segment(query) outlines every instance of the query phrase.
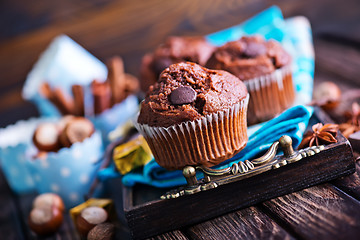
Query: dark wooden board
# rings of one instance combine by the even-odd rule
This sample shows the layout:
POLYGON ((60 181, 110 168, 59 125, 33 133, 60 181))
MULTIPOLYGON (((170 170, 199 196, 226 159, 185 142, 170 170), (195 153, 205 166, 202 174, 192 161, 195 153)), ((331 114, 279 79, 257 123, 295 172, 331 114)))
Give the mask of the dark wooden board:
POLYGON ((0 234, 6 234, 7 239, 25 239, 22 233, 23 225, 20 220, 21 216, 17 210, 18 201, 14 201, 14 196, 6 182, 5 178, 1 170, 0 173, 0 194, 1 192, 0 201, 1 205, 0 210, 0 234))
POLYGON ((188 240, 188 239, 181 231, 177 230, 175 231, 166 233, 150 238, 152 240, 188 240))
MULTIPOLYGON (((29 2, 18 0, 3 0, 0 4, 0 24, 2 30, 0 34, 0 100, 0 111, 2 115, 0 126, 5 126, 18 120, 37 115, 36 107, 21 99, 21 91, 26 75, 42 50, 44 50, 50 39, 59 33, 67 33, 102 60, 117 54, 123 55, 126 69, 137 75, 142 55, 163 41, 164 37, 171 34, 184 35, 206 34, 238 23, 257 12, 272 4, 280 6, 286 17, 304 15, 310 19, 315 39, 315 51, 316 61, 315 82, 331 80, 347 88, 358 87, 360 83, 357 79, 359 54, 360 30, 359 11, 360 1, 356 0, 339 1, 333 0, 312 1, 308 0, 281 1, 227 1, 221 0, 207 1, 171 1, 151 0, 143 4, 130 0, 103 0, 77 1, 66 0, 55 2, 37 0, 29 2), (177 15, 176 21, 169 21, 173 15, 177 15), (191 9, 185 7, 191 2, 191 9)), ((31 239, 25 231, 24 222, 29 209, 20 207, 27 197, 15 195, 9 190, 1 174, 0 181, 0 227, 1 239, 31 239)), ((360 168, 357 162, 357 173, 336 180, 331 183, 359 200, 360 168)), ((154 239, 175 239, 184 237, 183 230, 156 236, 154 239)), ((65 235, 56 235, 52 239, 66 239, 65 235)), ((317 218, 308 219, 310 227, 317 218)), ((224 229, 224 234, 234 229, 224 229)), ((317 206, 312 210, 320 213, 317 206)), ((115 185, 116 191, 120 192, 120 188, 115 185)), ((276 219, 276 215, 271 215, 271 219, 276 219)), ((201 239, 209 239, 205 234, 201 239)), ((247 219, 238 219, 235 221, 244 221, 247 219)), ((306 210, 299 215, 306 215, 306 210)), ((291 204, 298 205, 295 200, 291 204)), ((351 225, 355 222, 346 222, 351 225)), ((326 186, 322 191, 327 191, 326 186)), ((117 239, 128 239, 129 237, 117 239)))
MULTIPOLYGON (((272 170, 250 178, 221 186, 217 188, 191 195, 187 195, 175 199, 146 201, 143 203, 134 201, 134 197, 140 193, 135 193, 132 188, 124 188, 124 209, 125 215, 128 221, 128 225, 134 238, 143 238, 198 223, 229 212, 256 204, 266 200, 338 178, 355 172, 355 164, 350 144, 342 135, 338 135, 338 143, 327 146, 325 150, 313 156, 308 157, 298 162, 292 163, 278 169, 272 170)), ((311 122, 319 122, 319 118, 323 116, 321 112, 316 111, 316 116, 313 116, 311 122)))
POLYGON ((356 164, 356 171, 355 173, 345 177, 342 177, 333 181, 332 183, 339 188, 345 192, 358 200, 360 200, 360 161, 357 161, 356 164))
MULTIPOLYGON (((300 15, 306 16, 310 20, 315 37, 331 34, 342 37, 343 41, 338 41, 342 46, 348 38, 358 44, 360 40, 358 14, 360 0, 347 0, 345 4, 336 0, 319 0, 315 2, 310 0, 295 0, 291 1, 283 0, 272 1, 258 0, 254 1, 202 0, 194 1, 190 0, 182 1, 149 0, 140 2, 128 0, 104 0, 76 1, 66 0, 57 2, 36 0, 28 3, 21 0, 2 0, 0 4, 0 72, 0 95, 2 100, 0 104, 0 112, 6 116, 0 119, 0 126, 3 127, 20 119, 25 119, 38 114, 35 107, 24 101, 21 96, 21 89, 27 74, 40 54, 46 47, 53 37, 63 33, 68 34, 97 57, 104 61, 116 54, 121 55, 125 61, 125 67, 128 72, 138 75, 142 56, 164 41, 165 37, 171 35, 195 35, 206 34, 238 24, 249 17, 272 5, 278 5, 282 10, 285 17, 300 15)), ((335 49, 339 52, 334 54, 346 59, 350 65, 343 64, 329 70, 349 75, 342 67, 356 65, 356 56, 342 53, 342 49, 335 49)), ((316 55, 327 62, 334 62, 332 47, 317 51, 322 44, 316 45, 316 55)), ((322 62, 316 60, 317 65, 322 62)), ((357 71, 352 68, 350 72, 357 71)))
POLYGON ((273 199, 263 203, 263 206, 273 213, 273 216, 275 216, 291 228, 303 239, 359 239, 360 233, 360 202, 350 197, 330 184, 324 184, 319 186, 315 186, 304 190, 273 199))
POLYGON ((250 207, 228 214, 224 215, 188 228, 183 231, 192 239, 205 239, 204 236, 209 240, 246 239, 250 240, 253 239, 295 239, 291 235, 268 216, 256 207, 250 207))

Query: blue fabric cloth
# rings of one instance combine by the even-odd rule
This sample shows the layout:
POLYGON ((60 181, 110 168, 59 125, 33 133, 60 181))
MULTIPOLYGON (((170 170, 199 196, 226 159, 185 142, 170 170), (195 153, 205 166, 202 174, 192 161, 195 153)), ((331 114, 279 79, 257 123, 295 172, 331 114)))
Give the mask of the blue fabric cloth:
MULTIPOLYGON (((313 111, 312 108, 299 105, 291 108, 287 110, 277 117, 265 123, 251 127, 248 130, 249 139, 246 147, 242 151, 232 158, 215 167, 218 168, 223 168, 232 165, 233 162, 243 161, 247 159, 251 159, 260 154, 262 154, 269 148, 271 144, 285 134, 293 138, 293 147, 298 147, 313 111)), ((132 186, 137 183, 141 183, 158 187, 171 187, 186 184, 185 178, 182 175, 182 171, 168 171, 160 166, 152 159, 144 168, 127 174, 123 178, 123 184, 127 186, 132 186)), ((122 176, 112 167, 99 171, 98 178, 103 179, 118 177, 122 176)))

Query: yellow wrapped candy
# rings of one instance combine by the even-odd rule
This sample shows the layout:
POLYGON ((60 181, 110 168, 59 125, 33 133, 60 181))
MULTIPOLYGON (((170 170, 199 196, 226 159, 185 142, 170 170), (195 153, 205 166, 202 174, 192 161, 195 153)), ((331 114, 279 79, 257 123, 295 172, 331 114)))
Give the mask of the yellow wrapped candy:
POLYGON ((123 175, 138 167, 142 166, 149 162, 152 158, 152 153, 143 136, 139 135, 139 136, 132 140, 125 143, 114 148, 113 155, 113 159, 116 167, 119 172, 123 175))
POLYGON ((76 220, 77 216, 81 213, 82 210, 88 207, 93 206, 100 207, 106 210, 109 216, 110 221, 111 220, 115 220, 113 219, 116 218, 115 209, 114 211, 113 201, 110 199, 102 199, 90 198, 90 199, 83 203, 79 205, 74 207, 75 208, 70 209, 70 215, 73 221, 74 225, 76 225, 76 220))

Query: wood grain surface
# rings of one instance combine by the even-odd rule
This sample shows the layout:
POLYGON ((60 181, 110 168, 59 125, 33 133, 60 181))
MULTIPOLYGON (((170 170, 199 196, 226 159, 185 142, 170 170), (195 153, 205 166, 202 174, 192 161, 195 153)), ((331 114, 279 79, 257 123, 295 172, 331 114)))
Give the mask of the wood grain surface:
POLYGON ((305 239, 356 239, 360 234, 360 203, 356 200, 350 197, 329 184, 312 187, 299 192, 292 193, 263 203, 263 206, 267 208, 282 221, 287 224, 300 236, 305 239))
POLYGON ((35 107, 23 100, 21 96, 21 89, 26 76, 41 53, 55 36, 62 34, 67 34, 101 60, 105 60, 115 55, 120 55, 124 58, 126 71, 133 74, 138 75, 141 58, 144 54, 163 42, 166 36, 173 35, 203 35, 238 24, 247 18, 274 4, 278 5, 283 11, 285 17, 300 15, 307 16, 312 24, 315 37, 324 36, 340 36, 348 42, 360 43, 360 21, 358 21, 358 11, 360 4, 359 0, 347 0, 341 4, 335 0, 320 0, 315 2, 308 0, 280 0, 276 1, 254 0, 226 1, 222 0, 176 1, 152 0, 144 1, 122 0, 94 0, 83 2, 66 0, 57 2, 36 0, 29 2, 18 0, 5 0, 0 3, 0 65, 0 111, 7 117, 0 119, 0 127, 13 123, 17 120, 27 118, 38 114, 35 107))
MULTIPOLYGON (((138 75, 141 58, 143 54, 153 49, 169 35, 203 35, 235 25, 269 6, 276 4, 282 9, 285 17, 304 15, 310 20, 313 29, 316 59, 315 83, 330 80, 339 84, 343 91, 359 87, 360 37, 360 0, 320 0, 316 1, 306 0, 237 0, 197 0, 170 1, 160 0, 136 1, 131 0, 43 1, 1 0, 0 6, 0 128, 21 119, 25 119, 38 114, 34 105, 22 99, 21 92, 26 76, 41 53, 54 37, 60 34, 67 34, 97 57, 103 61, 115 55, 120 55, 124 58, 126 71, 138 75)), ((187 227, 157 236, 151 239, 215 239, 255 239, 359 239, 360 162, 357 162, 355 174, 321 185, 276 198, 256 206, 239 210, 196 225, 187 227)), ((33 195, 18 197, 11 192, 1 172, 0 173, 0 239, 37 239, 29 231, 25 221, 30 209, 33 195)), ((57 234, 45 239, 79 239, 67 214, 65 223, 57 234)), ((130 239, 129 230, 120 218, 116 239, 130 239)), ((161 213, 166 209, 155 209, 161 213)))
POLYGON ((360 161, 356 162, 356 171, 355 173, 345 177, 342 177, 333 181, 332 183, 339 188, 350 195, 358 200, 360 200, 360 161))
MULTIPOLYGON (((325 150, 294 163, 285 166, 278 169, 269 171, 243 180, 223 185, 217 188, 173 199, 145 201, 144 203, 136 204, 133 196, 138 195, 142 195, 145 200, 147 194, 137 193, 134 189, 124 188, 124 209, 125 213, 131 233, 134 238, 139 239, 198 223, 217 216, 242 208, 250 206, 275 197, 334 179, 342 175, 347 175, 355 172, 355 164, 352 155, 352 151, 349 143, 343 136, 339 135, 338 138, 339 143, 335 145, 329 145, 325 150)), ((312 117, 312 122, 323 122, 318 117, 320 113, 312 117)))
POLYGON ((185 230, 186 234, 192 239, 210 239, 208 240, 227 239, 268 239, 294 239, 292 236, 274 221, 256 207, 250 207, 245 209, 228 214, 205 222, 191 227, 185 230))
POLYGON ((0 199, 1 205, 0 210, 0 232, 2 237, 5 232, 8 239, 23 239, 23 235, 22 232, 23 226, 21 221, 18 221, 21 217, 17 210, 18 206, 18 202, 14 201, 14 196, 6 183, 4 175, 0 171, 0 191, 1 195, 0 199))
POLYGON ((165 233, 149 239, 156 240, 188 240, 188 239, 181 231, 177 230, 176 231, 165 233))

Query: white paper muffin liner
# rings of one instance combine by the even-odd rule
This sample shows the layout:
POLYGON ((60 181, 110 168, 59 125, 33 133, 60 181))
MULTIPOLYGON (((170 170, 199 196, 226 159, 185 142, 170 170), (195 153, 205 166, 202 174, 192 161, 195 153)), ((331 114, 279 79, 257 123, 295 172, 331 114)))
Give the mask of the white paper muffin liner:
POLYGON ((248 121, 249 125, 269 120, 293 105, 295 100, 295 90, 292 78, 292 73, 291 64, 290 64, 276 70, 272 73, 248 80, 244 81, 250 95, 249 107, 248 112, 248 121))
POLYGON ((103 152, 103 147, 101 135, 100 131, 96 131, 88 138, 81 142, 74 143, 70 148, 63 148, 56 152, 48 152, 46 159, 38 159, 28 160, 27 164, 34 180, 36 190, 40 193, 52 192, 61 195, 66 207, 70 208, 79 204, 84 201, 84 197, 89 191, 92 182, 100 165, 103 152))
POLYGON ((55 121, 55 119, 37 118, 32 118, 28 120, 22 120, 12 125, 7 126, 6 128, 0 129, 0 156, 1 166, 4 174, 11 189, 18 194, 27 193, 35 190, 35 184, 31 174, 26 163, 27 160, 31 158, 31 149, 33 145, 32 140, 33 134, 38 124, 44 122, 55 121))
POLYGON ((249 94, 247 97, 238 103, 223 111, 219 111, 196 120, 184 122, 180 124, 167 127, 152 127, 145 124, 134 123, 135 126, 144 137, 149 145, 154 156, 159 165, 169 170, 180 169, 188 165, 195 165, 214 166, 238 153, 241 149, 245 147, 247 140, 247 119, 246 119, 249 94))

